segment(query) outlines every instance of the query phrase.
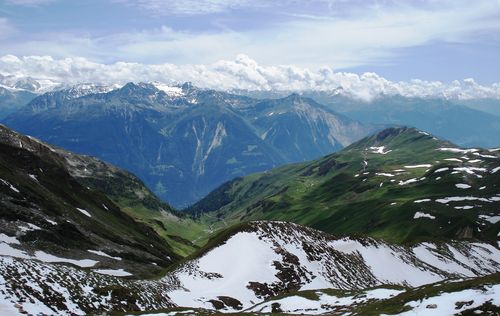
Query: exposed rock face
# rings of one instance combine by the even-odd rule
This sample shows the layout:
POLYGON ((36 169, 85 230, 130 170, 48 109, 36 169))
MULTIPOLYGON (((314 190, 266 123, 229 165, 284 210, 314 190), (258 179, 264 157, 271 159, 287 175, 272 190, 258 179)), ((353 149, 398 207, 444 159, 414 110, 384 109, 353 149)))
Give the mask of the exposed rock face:
POLYGON ((136 174, 160 197, 176 206, 185 206, 201 198, 217 186, 228 180, 251 173, 270 169, 279 165, 312 159, 335 151, 368 134, 372 129, 349 119, 326 108, 309 99, 296 95, 276 100, 261 100, 215 91, 200 90, 188 84, 172 87, 161 85, 130 83, 119 89, 109 91, 110 87, 86 85, 44 94, 35 99, 24 110, 4 120, 7 125, 22 132, 78 153, 95 156, 136 174))

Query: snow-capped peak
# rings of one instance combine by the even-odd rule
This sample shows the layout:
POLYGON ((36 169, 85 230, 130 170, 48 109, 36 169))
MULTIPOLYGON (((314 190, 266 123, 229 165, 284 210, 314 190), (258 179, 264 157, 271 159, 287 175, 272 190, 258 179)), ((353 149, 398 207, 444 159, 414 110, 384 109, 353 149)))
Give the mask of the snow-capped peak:
POLYGON ((8 76, 2 76, 0 73, 0 86, 11 91, 28 91, 33 93, 40 94, 54 90, 61 86, 61 84, 55 81, 48 79, 36 79, 29 77, 22 77, 10 75, 8 76))
POLYGON ((117 84, 109 85, 103 85, 92 83, 81 83, 62 90, 66 90, 68 95, 72 98, 78 98, 86 95, 106 93, 112 91, 121 87, 121 86, 117 84))
POLYGON ((164 83, 158 82, 151 82, 151 84, 161 91, 165 92, 168 96, 173 97, 180 97, 185 95, 182 88, 178 86, 174 85, 169 85, 164 83))

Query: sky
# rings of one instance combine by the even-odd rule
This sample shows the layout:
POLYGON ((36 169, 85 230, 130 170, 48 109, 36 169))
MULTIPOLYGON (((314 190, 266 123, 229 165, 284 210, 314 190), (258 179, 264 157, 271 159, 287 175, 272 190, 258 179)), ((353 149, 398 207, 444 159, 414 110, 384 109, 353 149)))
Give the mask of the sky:
MULTIPOLYGON (((146 79, 149 71, 153 80, 163 79, 157 73, 168 69, 177 75, 164 75, 164 81, 203 76, 203 71, 237 64, 244 60, 270 71, 278 67, 281 71, 277 76, 287 76, 286 71, 324 77, 324 71, 362 76, 366 73, 373 73, 392 82, 411 82, 416 80, 457 86, 455 80, 464 85, 472 77, 475 83, 491 89, 500 79, 500 0, 308 0, 304 1, 290 0, 275 1, 269 0, 134 0, 0 0, 0 74, 43 76, 43 72, 60 80, 105 80, 106 70, 113 66, 115 80, 124 80, 127 75, 134 79, 146 79), (120 74, 115 71, 120 67, 127 68, 120 74)), ((241 62, 231 73, 241 71, 241 62)), ((206 77, 216 81, 217 73, 206 77)), ((252 74, 245 74, 251 82, 252 74)), ((261 80, 256 76, 254 84, 261 80)))

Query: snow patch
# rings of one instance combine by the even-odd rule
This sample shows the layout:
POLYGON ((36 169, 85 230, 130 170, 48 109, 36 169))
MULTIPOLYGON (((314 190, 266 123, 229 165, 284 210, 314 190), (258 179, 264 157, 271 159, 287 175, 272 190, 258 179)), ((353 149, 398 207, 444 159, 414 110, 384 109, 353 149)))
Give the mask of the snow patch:
POLYGON ((115 276, 123 277, 127 276, 131 276, 132 274, 122 269, 95 269, 94 272, 101 274, 115 276))
POLYGON ((400 185, 404 185, 414 183, 419 181, 415 178, 411 178, 413 179, 405 180, 406 181, 401 180, 398 184, 400 185))
POLYGON ((453 208, 458 209, 466 210, 475 208, 474 207, 474 206, 467 205, 465 206, 456 206, 453 208))
POLYGON ((109 258, 120 261, 121 260, 123 259, 119 257, 114 257, 101 251, 92 250, 88 250, 88 252, 101 256, 109 258))
POLYGON ((58 223, 52 220, 46 218, 45 220, 49 223, 53 225, 58 225, 58 223))
POLYGON ((317 315, 322 314, 328 314, 339 310, 339 307, 361 304, 370 300, 384 300, 395 296, 404 292, 399 290, 380 288, 369 290, 363 292, 358 295, 339 297, 333 295, 329 295, 321 292, 315 292, 318 296, 318 300, 312 300, 299 296, 291 296, 261 304, 251 309, 252 312, 265 313, 272 313, 272 304, 279 304, 280 308, 284 313, 295 314, 317 315))
POLYGON ((79 208, 76 208, 78 211, 85 215, 89 217, 93 217, 91 215, 87 210, 79 208))
POLYGON ((7 186, 13 191, 17 193, 20 193, 20 191, 14 186, 7 181, 2 179, 0 179, 0 180, 3 184, 7 186))
POLYGON ((449 170, 449 168, 447 167, 443 167, 445 168, 440 168, 434 171, 434 173, 438 173, 443 172, 449 170))
POLYGON ((35 254, 36 255, 32 258, 39 260, 43 262, 54 263, 68 263, 76 265, 80 267, 93 267, 93 266, 100 261, 98 261, 87 259, 78 260, 59 257, 46 253, 42 251, 36 251, 35 254))
POLYGON ((371 153, 380 154, 384 155, 392 151, 393 150, 387 150, 386 152, 385 147, 386 146, 381 146, 379 147, 370 147, 371 153))
POLYGON ((451 202, 470 201, 478 200, 481 201, 486 202, 490 202, 490 200, 485 198, 481 198, 470 196, 465 196, 461 197, 449 197, 438 199, 436 199, 436 202, 444 204, 451 202))
POLYGON ((419 165, 411 165, 405 166, 403 167, 409 169, 420 168, 429 168, 433 166, 430 164, 421 164, 419 165))
POLYGON ((377 173, 375 174, 379 176, 394 177, 394 175, 389 173, 377 173))
POLYGON ((25 233, 29 231, 39 230, 43 229, 38 226, 31 223, 20 222, 22 223, 18 224, 18 231, 24 234, 25 233))
POLYGON ((429 214, 421 212, 416 212, 414 215, 413 219, 424 218, 435 219, 435 216, 433 216, 429 214))
POLYGON ((259 302, 254 292, 246 287, 249 280, 255 280, 257 275, 260 283, 277 281, 275 268, 270 264, 274 261, 279 260, 280 256, 273 251, 265 241, 259 239, 258 235, 253 232, 243 232, 231 237, 225 244, 210 251, 196 262, 197 270, 214 275, 214 278, 204 278, 193 274, 188 271, 180 271, 177 276, 183 288, 169 293, 170 297, 180 306, 212 308, 211 303, 200 300, 201 297, 210 298, 227 294, 240 300, 244 306, 253 306, 252 302, 259 302))
POLYGON ((152 82, 151 84, 157 88, 158 89, 166 93, 168 96, 173 97, 178 97, 185 96, 181 87, 174 86, 170 86, 166 84, 158 82, 152 82))
POLYGON ((493 224, 495 224, 500 221, 500 215, 491 216, 487 215, 479 215, 479 218, 483 220, 487 221, 493 224))
POLYGON ((429 202, 431 201, 431 199, 427 199, 429 198, 425 199, 415 200, 414 203, 418 203, 429 202))
POLYGON ((451 148, 438 148, 437 150, 450 152, 459 153, 471 153, 479 151, 478 149, 469 149, 451 148))
POLYGON ((487 155, 481 154, 477 152, 474 152, 473 154, 480 157, 485 158, 498 159, 499 157, 491 155, 487 155))
POLYGON ((457 167, 452 170, 458 171, 462 171, 472 175, 477 175, 475 172, 475 171, 480 172, 485 172, 488 170, 484 168, 472 167, 457 167))
POLYGON ((443 160, 450 161, 458 162, 462 163, 463 161, 457 158, 447 158, 443 160))
POLYGON ((16 237, 12 237, 8 236, 3 233, 0 233, 0 242, 6 243, 9 244, 20 244, 20 243, 16 237))

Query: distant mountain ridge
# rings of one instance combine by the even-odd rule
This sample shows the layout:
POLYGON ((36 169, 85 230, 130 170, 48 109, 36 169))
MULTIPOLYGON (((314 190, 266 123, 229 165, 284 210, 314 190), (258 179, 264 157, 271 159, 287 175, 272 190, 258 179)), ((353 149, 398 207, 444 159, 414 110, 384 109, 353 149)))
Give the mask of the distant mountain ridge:
MULTIPOLYGON (((456 97, 409 97, 398 95, 380 95, 372 99, 363 100, 347 95, 341 90, 327 91, 300 91, 301 96, 311 98, 331 109, 363 123, 368 124, 411 126, 428 132, 462 146, 496 147, 500 146, 500 101, 496 99, 461 99, 456 97)), ((285 91, 234 91, 234 93, 259 98, 281 98, 292 92, 285 91)))
POLYGON ((309 99, 295 95, 279 100, 264 101, 217 91, 199 89, 188 83, 176 86, 167 86, 157 83, 129 83, 118 89, 94 86, 50 92, 37 97, 24 108, 4 120, 7 125, 17 130, 79 153, 92 155, 126 169, 137 175, 160 197, 176 206, 185 206, 201 198, 218 185, 232 178, 272 168, 286 163, 309 160, 339 149, 368 134, 375 128, 351 120, 328 109, 309 99))
POLYGON ((0 120, 12 113, 16 112, 32 100, 38 95, 29 91, 21 90, 15 90, 9 89, 5 87, 0 86, 0 120))

